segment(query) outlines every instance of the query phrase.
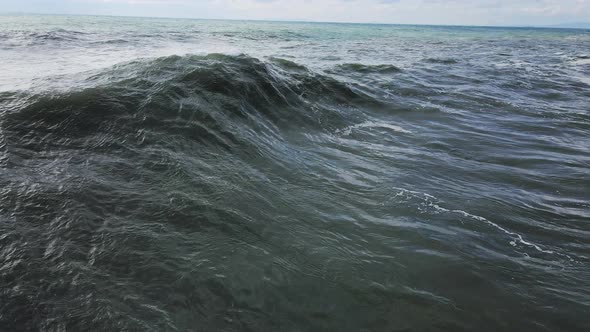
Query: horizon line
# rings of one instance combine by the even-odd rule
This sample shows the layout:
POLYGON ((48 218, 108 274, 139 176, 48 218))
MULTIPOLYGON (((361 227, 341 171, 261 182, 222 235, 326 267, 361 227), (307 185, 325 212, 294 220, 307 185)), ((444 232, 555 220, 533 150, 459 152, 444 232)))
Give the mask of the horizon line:
POLYGON ((544 29, 563 29, 590 30, 590 22, 572 22, 549 25, 480 25, 458 24, 439 24, 417 23, 393 23, 371 22, 355 22, 333 21, 319 21, 303 19, 261 19, 217 18, 187 17, 159 16, 124 15, 108 14, 63 13, 45 13, 23 12, 4 12, 0 11, 0 16, 82 16, 99 17, 130 18, 161 19, 172 20, 176 19, 183 20, 227 21, 273 22, 276 23, 301 23, 324 24, 339 24, 362 25, 378 25, 401 26, 414 26, 437 27, 463 27, 486 28, 520 28, 525 29, 529 28, 544 29), (576 28, 575 25, 582 25, 576 28))

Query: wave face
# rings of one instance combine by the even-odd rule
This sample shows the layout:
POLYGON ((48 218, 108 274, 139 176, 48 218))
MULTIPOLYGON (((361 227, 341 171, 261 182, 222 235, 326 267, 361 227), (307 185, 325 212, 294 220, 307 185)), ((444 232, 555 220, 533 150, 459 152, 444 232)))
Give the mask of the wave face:
POLYGON ((588 72, 581 49, 590 42, 585 32, 429 27, 417 36, 415 27, 385 27, 282 23, 214 22, 71 17, 6 18, 13 23, 25 19, 36 29, 15 31, 0 25, 0 47, 12 85, 0 80, 0 330, 99 330, 228 330, 299 330, 579 331, 588 325, 590 207, 588 200, 590 153, 589 87, 584 80, 588 72), (47 72, 17 74, 8 64, 46 61, 47 72), (68 63, 34 57, 42 50, 75 54, 68 63), (201 45, 207 54, 178 56, 180 48, 192 53, 191 45, 201 45), (228 51, 226 43, 242 45, 254 54, 228 51), (542 43, 546 58, 536 56, 529 48, 542 43), (466 45, 481 45, 473 55, 466 45), (102 53, 96 63, 82 62, 102 53), (152 49, 149 58, 137 54, 152 49), (490 52, 481 62, 481 49, 490 52), (272 51, 262 52, 272 42, 272 51))

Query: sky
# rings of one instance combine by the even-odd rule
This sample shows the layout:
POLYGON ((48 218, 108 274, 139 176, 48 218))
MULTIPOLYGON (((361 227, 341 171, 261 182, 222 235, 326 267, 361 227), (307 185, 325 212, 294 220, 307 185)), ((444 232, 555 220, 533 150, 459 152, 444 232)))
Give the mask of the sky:
POLYGON ((577 22, 590 22, 590 0, 0 0, 0 13, 80 14, 130 16, 169 17, 224 19, 293 20, 335 22, 393 23, 400 24, 500 25, 554 25, 577 22))

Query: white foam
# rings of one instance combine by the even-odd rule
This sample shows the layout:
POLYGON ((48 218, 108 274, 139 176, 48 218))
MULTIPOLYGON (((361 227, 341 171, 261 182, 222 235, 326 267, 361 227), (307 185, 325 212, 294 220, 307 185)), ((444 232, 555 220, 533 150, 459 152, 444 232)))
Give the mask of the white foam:
POLYGON ((465 217, 478 221, 483 222, 495 228, 512 237, 510 244, 514 247, 518 243, 535 249, 540 252, 548 254, 555 254, 555 251, 544 249, 540 246, 532 242, 525 240, 522 235, 507 229, 491 221, 484 217, 472 214, 462 210, 453 210, 442 207, 437 203, 438 199, 430 194, 413 191, 402 188, 395 188, 399 192, 393 197, 397 197, 401 195, 405 195, 422 196, 423 204, 428 207, 433 208, 436 212, 452 213, 459 214, 465 217))
MULTIPOLYGON (((554 254, 554 251, 542 249, 539 245, 533 243, 525 240, 524 239, 521 234, 516 233, 509 230, 483 217, 471 214, 462 210, 453 210, 443 209, 452 213, 456 213, 475 220, 483 222, 511 236, 515 237, 511 243, 512 245, 516 244, 516 241, 524 245, 535 248, 537 251, 549 254, 554 254)), ((434 208, 440 208, 436 204, 434 208)))

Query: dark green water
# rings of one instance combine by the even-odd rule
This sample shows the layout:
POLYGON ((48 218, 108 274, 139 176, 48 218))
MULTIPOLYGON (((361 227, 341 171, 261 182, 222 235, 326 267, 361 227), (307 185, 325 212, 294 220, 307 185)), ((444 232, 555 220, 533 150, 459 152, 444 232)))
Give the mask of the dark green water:
POLYGON ((0 331, 587 331, 590 327, 590 31, 579 30, 473 28, 179 20, 46 16, 0 17, 0 331))

